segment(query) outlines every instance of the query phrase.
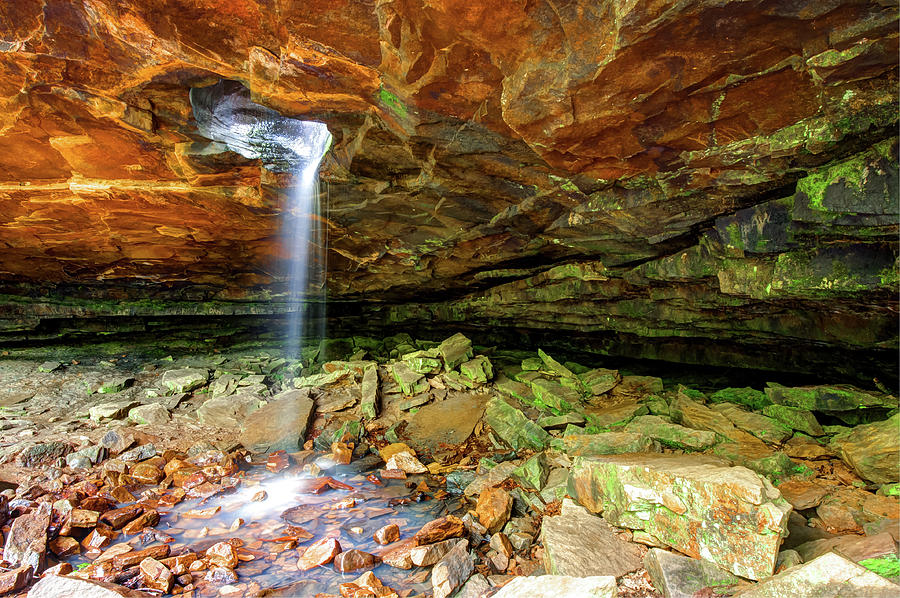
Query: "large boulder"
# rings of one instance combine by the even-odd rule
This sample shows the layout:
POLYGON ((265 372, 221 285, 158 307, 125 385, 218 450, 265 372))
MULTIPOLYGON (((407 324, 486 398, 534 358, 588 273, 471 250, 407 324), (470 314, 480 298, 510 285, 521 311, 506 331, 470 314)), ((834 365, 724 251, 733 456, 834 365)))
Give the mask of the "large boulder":
POLYGON ((575 577, 556 575, 543 575, 530 577, 517 577, 501 588, 494 598, 616 598, 618 594, 615 577, 609 576, 575 577))
POLYGON ((543 562, 545 571, 550 574, 578 577, 607 576, 620 577, 642 567, 641 550, 637 545, 621 539, 606 521, 568 499, 564 499, 560 515, 544 518, 541 527, 541 541, 544 547, 543 562))
POLYGON ((207 425, 229 428, 239 428, 254 411, 265 404, 264 400, 254 393, 242 391, 233 395, 211 398, 204 402, 197 410, 197 416, 200 422, 207 425))
POLYGON ((546 431, 528 418, 521 411, 510 405, 501 398, 495 397, 488 401, 485 412, 485 421, 499 437, 515 450, 526 448, 541 450, 548 444, 551 438, 546 431))
POLYGON ((201 368, 183 368, 185 369, 169 370, 164 373, 160 381, 163 386, 169 391, 173 393, 184 393, 189 392, 206 384, 209 374, 208 370, 201 368))
POLYGON ((896 598, 900 592, 899 586, 832 551, 805 564, 794 567, 761 582, 752 588, 737 594, 741 598, 783 598, 789 596, 809 598, 840 598, 844 597, 863 598, 896 598))
POLYGON ((836 435, 832 440, 831 445, 845 462, 862 478, 878 483, 888 483, 897 482, 900 477, 900 469, 897 464, 900 460, 900 414, 896 414, 885 421, 857 426, 848 432, 836 435))
POLYGON ((273 401, 250 413, 244 422, 240 437, 241 444, 249 451, 258 453, 271 452, 279 450, 294 452, 302 448, 307 428, 315 408, 314 401, 308 397, 308 393, 300 390, 288 390, 274 397, 273 401))
POLYGON ((724 571, 710 562, 703 559, 691 558, 658 548, 654 548, 649 551, 644 559, 644 565, 656 589, 660 591, 665 598, 691 598, 712 590, 712 595, 720 594, 732 586, 739 584, 742 580, 730 572, 724 571))
POLYGON ((569 480, 569 493, 592 512, 601 513, 613 525, 646 531, 665 544, 691 557, 704 558, 734 574, 753 579, 761 579, 773 573, 780 543, 786 532, 790 506, 770 483, 746 468, 728 466, 727 462, 709 456, 641 454, 586 458, 575 457, 569 480))

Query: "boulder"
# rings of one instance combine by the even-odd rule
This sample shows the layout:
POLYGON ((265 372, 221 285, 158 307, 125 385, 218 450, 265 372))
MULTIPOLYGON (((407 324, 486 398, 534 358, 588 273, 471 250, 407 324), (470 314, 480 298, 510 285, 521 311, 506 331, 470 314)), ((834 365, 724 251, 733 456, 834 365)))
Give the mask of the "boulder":
POLYGON ((45 566, 48 537, 47 532, 51 522, 51 505, 47 503, 42 503, 31 512, 20 516, 13 520, 11 528, 6 537, 3 555, 3 559, 8 562, 14 567, 25 566, 30 566, 34 573, 41 573, 45 566))
POLYGON ((447 598, 470 577, 474 570, 473 559, 469 553, 467 540, 462 539, 432 568, 431 581, 434 594, 434 598, 447 598))
POLYGON ((712 596, 726 593, 729 588, 743 582, 740 578, 729 572, 723 570, 708 561, 676 554, 659 548, 652 548, 644 558, 644 565, 649 574, 655 588, 666 598, 692 598, 707 592, 712 596))
POLYGON ((602 395, 615 387, 620 382, 622 378, 617 370, 604 369, 600 368, 596 369, 592 369, 577 376, 583 387, 589 395, 596 397, 602 395))
POLYGON ((764 390, 771 403, 813 411, 854 411, 861 408, 867 408, 878 407, 890 409, 898 407, 898 398, 886 394, 861 390, 851 386, 841 385, 827 385, 796 387, 787 387, 772 383, 764 390))
POLYGON ((366 367, 363 373, 361 384, 361 395, 360 408, 362 416, 367 420, 371 420, 376 418, 378 414, 378 394, 379 378, 377 366, 373 366, 366 367))
POLYGON ((507 491, 500 488, 487 488, 480 495, 477 502, 475 511, 479 521, 490 533, 498 532, 506 523, 512 511, 513 501, 512 497, 507 491))
POLYGON ((900 459, 900 414, 896 414, 885 421, 857 426, 848 432, 836 435, 831 441, 831 445, 845 462, 861 477, 870 481, 883 484, 897 482, 900 477, 898 466, 900 459))
POLYGON ((141 405, 133 408, 128 412, 128 419, 135 424, 141 424, 162 425, 168 423, 171 417, 168 409, 158 402, 145 405, 141 405))
POLYGON ((730 466, 720 459, 701 455, 665 455, 644 454, 587 458, 578 456, 572 465, 568 492, 592 512, 600 513, 613 525, 646 531, 664 543, 691 557, 704 558, 735 574, 752 579, 760 579, 772 574, 781 540, 786 534, 790 506, 769 482, 746 468, 730 466))
POLYGON ((746 411, 730 403, 723 403, 712 408, 726 416, 732 423, 737 428, 753 435, 763 441, 774 444, 781 444, 793 434, 791 428, 772 418, 756 413, 746 411))
POLYGON ((899 586, 836 553, 830 552, 805 564, 794 567, 760 582, 756 586, 736 594, 734 598, 783 598, 789 596, 801 596, 805 598, 838 598, 851 596, 855 598, 896 598, 899 586))
MULTIPOLYGON (((276 396, 273 401, 251 412, 244 422, 240 437, 241 444, 249 451, 259 453, 266 453, 282 450, 294 452, 302 448, 307 428, 315 407, 314 403, 305 392, 298 390, 288 390, 276 396)), ((229 400, 229 396, 222 400, 229 400)))
POLYGON ((609 576, 575 577, 556 575, 542 575, 530 577, 517 577, 505 585, 492 598, 614 598, 618 596, 615 577, 609 576))
POLYGON ((209 374, 208 369, 196 368, 184 368, 186 369, 168 370, 162 376, 160 382, 170 393, 187 393, 206 384, 209 374))
POLYGON ((674 448, 702 451, 716 444, 719 440, 714 432, 693 429, 675 424, 655 415, 644 415, 636 417, 625 426, 624 431, 630 433, 634 433, 657 441, 663 445, 674 448))
POLYGON ((811 436, 820 436, 824 435, 824 431, 814 415, 811 411, 783 405, 770 405, 763 408, 763 414, 774 419, 795 430, 802 432, 811 436))
POLYGON ((517 409, 498 397, 494 397, 487 404, 484 417, 486 422, 500 438, 516 451, 525 448, 541 450, 548 444, 551 438, 547 432, 517 409))
POLYGON ((132 400, 123 400, 121 401, 116 401, 93 406, 89 408, 89 416, 91 420, 98 422, 123 418, 128 411, 138 403, 132 400))
POLYGON ((445 370, 450 371, 473 356, 472 345, 471 341, 461 333, 457 333, 442 342, 438 347, 438 352, 444 363, 445 370))
POLYGON ((639 434, 627 432, 607 432, 596 434, 569 434, 552 444, 571 457, 580 456, 586 457, 628 453, 651 452, 661 452, 661 445, 652 438, 639 434))
POLYGON ((207 425, 225 428, 240 428, 251 414, 265 403, 257 394, 241 391, 233 395, 207 399, 197 410, 197 416, 200 422, 207 425))
POLYGON ((606 521, 568 499, 564 499, 560 516, 544 517, 541 528, 541 541, 544 547, 543 560, 545 572, 554 575, 581 577, 604 576, 620 577, 642 567, 641 550, 638 546, 621 539, 606 521))
POLYGON ((405 362, 396 362, 390 366, 392 374, 403 394, 409 396, 427 392, 430 387, 428 382, 423 375, 413 371, 405 362))
POLYGON ((28 598, 147 598, 147 593, 129 589, 121 585, 88 579, 75 577, 48 575, 38 581, 28 592, 28 598))
POLYGON ((536 399, 535 405, 541 407, 546 407, 556 413, 565 413, 573 410, 581 404, 581 397, 580 393, 557 382, 541 378, 533 380, 531 385, 531 389, 536 399))

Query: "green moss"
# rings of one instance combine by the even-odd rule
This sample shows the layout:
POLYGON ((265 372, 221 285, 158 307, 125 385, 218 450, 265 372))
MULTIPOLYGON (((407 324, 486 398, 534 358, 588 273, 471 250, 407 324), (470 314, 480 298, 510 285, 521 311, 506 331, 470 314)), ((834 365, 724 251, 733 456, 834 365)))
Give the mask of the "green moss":
POLYGON ((873 572, 884 577, 895 577, 900 576, 900 556, 893 554, 882 557, 867 559, 858 562, 860 565, 873 572))
POLYGON ((388 90, 382 85, 379 90, 377 98, 380 102, 394 113, 398 118, 406 118, 408 115, 408 110, 404 103, 394 94, 388 90))
POLYGON ((772 403, 766 396, 764 392, 749 387, 741 388, 736 388, 730 387, 718 391, 709 396, 711 401, 718 403, 725 402, 744 405, 756 411, 761 410, 772 403))

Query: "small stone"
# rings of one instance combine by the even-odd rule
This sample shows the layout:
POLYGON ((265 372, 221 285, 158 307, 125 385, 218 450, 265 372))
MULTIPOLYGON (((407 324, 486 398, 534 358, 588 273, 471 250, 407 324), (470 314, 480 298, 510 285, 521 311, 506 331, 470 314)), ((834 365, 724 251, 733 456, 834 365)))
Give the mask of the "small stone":
POLYGON ((131 505, 124 507, 108 511, 101 515, 100 521, 108 525, 115 530, 119 529, 142 514, 144 510, 142 506, 138 505, 131 505))
POLYGON ((171 592, 174 582, 174 575, 167 567, 152 557, 149 557, 140 562, 139 567, 144 585, 152 589, 167 593, 171 592))
POLYGON ((399 540, 400 536, 399 526, 396 524, 389 524, 378 529, 373 535, 375 542, 382 545, 386 545, 399 540))
POLYGON ((159 483, 165 476, 164 472, 158 468, 148 463, 137 463, 132 469, 129 475, 134 482, 140 484, 145 484, 150 485, 159 483))
POLYGON ((412 568, 413 564, 410 556, 411 550, 417 546, 415 538, 409 538, 401 541, 396 545, 379 555, 383 563, 395 568, 403 569, 407 570, 412 568))
POLYGON ((344 573, 355 571, 366 568, 373 567, 377 564, 377 558, 372 554, 359 550, 354 549, 342 552, 334 556, 334 566, 337 571, 344 573))
POLYGON ((236 572, 232 569, 224 567, 210 567, 203 579, 214 584, 221 585, 237 583, 238 579, 236 572))
POLYGON ((488 488, 482 492, 478 499, 475 511, 480 523, 491 533, 499 531, 506 523, 511 513, 513 504, 513 500, 510 494, 506 491, 500 488, 488 488))
POLYGON ((462 521, 457 517, 452 515, 448 515, 432 521, 421 528, 414 536, 415 544, 420 545, 431 544, 451 538, 456 537, 462 537, 465 533, 465 527, 462 521))
POLYGON ((135 535, 141 532, 144 528, 154 526, 159 523, 160 517, 157 511, 153 510, 145 511, 145 512, 127 524, 122 528, 122 532, 127 535, 135 535))
POLYGON ((137 462, 146 460, 156 456, 156 448, 151 442, 134 448, 119 455, 119 460, 126 462, 137 462))
POLYGON ((57 361, 46 361, 38 366, 38 371, 42 373, 49 373, 55 371, 60 368, 62 364, 57 361))
POLYGON ((529 534, 522 532, 513 532, 508 535, 510 543, 515 551, 516 552, 521 554, 527 552, 530 548, 533 542, 533 537, 529 534))
POLYGON ((393 455, 387 462, 385 468, 391 470, 401 470, 408 474, 420 474, 427 473, 428 469, 414 456, 408 452, 402 452, 393 455))
POLYGON ((94 391, 101 394, 111 394, 120 392, 133 383, 134 378, 125 376, 110 379, 103 381, 94 391))
POLYGON ((617 592, 615 578, 607 576, 579 577, 572 577, 553 575, 542 575, 531 577, 516 577, 495 594, 494 598, 616 598, 617 592))
POLYGON ((81 547, 78 541, 74 538, 66 536, 59 536, 48 543, 48 547, 54 555, 61 559, 79 553, 81 547))
POLYGON ((431 581, 434 594, 434 598, 447 598, 470 577, 474 570, 473 560, 468 551, 468 540, 459 540, 456 545, 432 568, 431 581))
POLYGON ((460 333, 458 333, 442 341, 438 348, 438 353, 441 357, 444 363, 444 367, 446 371, 452 370, 465 361, 473 356, 471 340, 460 333))
POLYGON ((514 552, 513 547, 507 535, 501 532, 497 532, 490 537, 490 547, 500 553, 510 558, 514 552))
POLYGON ((118 401, 116 402, 106 403, 94 406, 89 409, 89 415, 91 420, 99 422, 123 418, 130 408, 135 405, 135 401, 118 401))
POLYGON ((121 453, 130 447, 135 441, 134 437, 129 434, 121 434, 115 430, 109 430, 104 436, 101 441, 101 445, 105 448, 112 454, 117 454, 121 453))
POLYGON ((338 541, 332 538, 324 538, 309 546, 299 558, 297 565, 298 569, 304 571, 309 570, 315 567, 330 563, 342 550, 338 541))
POLYGON ((206 553, 206 557, 212 566, 216 566, 230 568, 235 568, 238 563, 238 556, 234 547, 227 542, 220 542, 207 549, 206 553))

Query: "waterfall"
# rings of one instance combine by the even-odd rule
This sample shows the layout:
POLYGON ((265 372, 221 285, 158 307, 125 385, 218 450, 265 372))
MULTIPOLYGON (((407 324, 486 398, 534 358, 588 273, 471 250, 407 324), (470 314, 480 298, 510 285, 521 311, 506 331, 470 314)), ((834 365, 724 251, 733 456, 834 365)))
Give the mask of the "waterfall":
POLYGON ((320 189, 318 171, 320 163, 331 142, 331 136, 324 124, 307 121, 306 134, 296 150, 297 156, 305 156, 304 160, 299 162, 295 171, 295 186, 291 189, 283 220, 283 240, 289 263, 288 278, 288 297, 289 307, 286 340, 286 353, 293 357, 300 357, 301 340, 305 337, 323 339, 326 301, 325 284, 327 271, 326 250, 327 233, 326 224, 321 213, 320 189))
POLYGON ((268 170, 275 172, 292 172, 293 180, 282 216, 281 241, 288 266, 286 270, 288 319, 285 350, 291 357, 299 357, 303 336, 320 340, 324 338, 326 253, 327 233, 326 224, 320 213, 319 167, 332 142, 331 134, 324 123, 286 117, 271 109, 251 101, 249 91, 237 81, 221 81, 211 86, 191 89, 190 98, 199 134, 225 147, 211 147, 210 151, 230 150, 250 159, 259 159, 268 170))

